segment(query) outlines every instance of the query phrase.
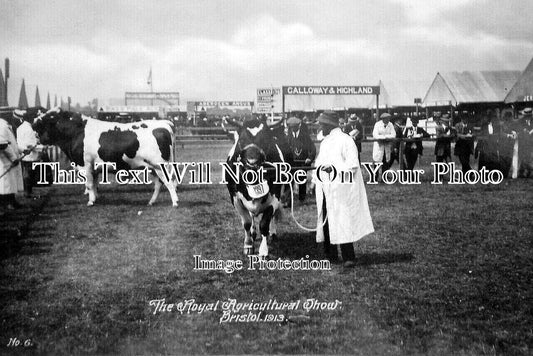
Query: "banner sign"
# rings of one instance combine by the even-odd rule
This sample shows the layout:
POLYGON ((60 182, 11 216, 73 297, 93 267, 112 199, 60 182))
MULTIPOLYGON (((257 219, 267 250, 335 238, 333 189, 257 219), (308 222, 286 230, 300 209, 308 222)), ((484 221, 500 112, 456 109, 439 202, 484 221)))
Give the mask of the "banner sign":
POLYGON ((281 112, 281 109, 279 107, 281 88, 274 88, 261 88, 257 89, 257 98, 256 103, 257 101, 256 113, 262 113, 281 112))
POLYGON ((101 107, 102 111, 107 112, 126 112, 124 113, 131 112, 159 112, 159 107, 157 106, 134 106, 130 105, 126 106, 119 106, 113 105, 115 106, 103 106, 101 107))
POLYGON ((172 100, 179 101, 179 92, 125 92, 125 99, 128 100, 142 99, 143 100, 172 100))
POLYGON ((257 96, 266 96, 270 97, 272 95, 279 95, 281 91, 280 88, 259 88, 261 89, 257 89, 257 96))
POLYGON ((380 86, 283 86, 283 94, 286 95, 379 95, 380 91, 380 86))
POLYGON ((195 101, 193 106, 204 107, 233 107, 253 107, 255 102, 251 101, 195 101))

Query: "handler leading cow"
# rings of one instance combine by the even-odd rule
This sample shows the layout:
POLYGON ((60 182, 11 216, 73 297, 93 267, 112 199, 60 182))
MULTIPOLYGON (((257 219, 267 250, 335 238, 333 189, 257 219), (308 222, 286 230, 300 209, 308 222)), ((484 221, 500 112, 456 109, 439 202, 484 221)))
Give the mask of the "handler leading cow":
POLYGON ((176 192, 177 182, 164 179, 160 164, 170 163, 172 155, 173 139, 172 129, 169 122, 161 120, 155 120, 123 124, 125 123, 106 122, 56 108, 37 116, 32 127, 39 135, 42 144, 49 145, 58 145, 72 162, 85 169, 87 178, 86 187, 86 192, 89 196, 88 206, 94 205, 97 195, 97 184, 95 164, 106 162, 115 163, 117 169, 133 169, 144 167, 151 168, 155 184, 153 194, 148 204, 151 205, 156 201, 163 181, 170 193, 173 207, 178 206, 178 197, 176 192))

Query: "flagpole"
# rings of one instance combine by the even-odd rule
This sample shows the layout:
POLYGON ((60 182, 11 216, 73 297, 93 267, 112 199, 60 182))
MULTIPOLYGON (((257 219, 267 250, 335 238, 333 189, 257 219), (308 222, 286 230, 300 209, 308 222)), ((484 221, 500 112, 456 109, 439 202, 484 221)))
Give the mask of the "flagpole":
MULTIPOLYGON (((150 66, 149 79, 150 88, 150 92, 153 93, 153 81, 152 70, 152 66, 150 66)), ((151 100, 151 106, 153 106, 153 97, 151 100)))

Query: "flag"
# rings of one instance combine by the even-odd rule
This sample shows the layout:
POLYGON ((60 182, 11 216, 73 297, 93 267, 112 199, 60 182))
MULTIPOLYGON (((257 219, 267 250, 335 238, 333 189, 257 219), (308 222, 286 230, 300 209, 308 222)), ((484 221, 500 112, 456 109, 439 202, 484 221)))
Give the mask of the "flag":
POLYGON ((150 68, 149 74, 147 80, 147 84, 150 85, 152 84, 152 68, 150 68))
POLYGON ((51 109, 50 96, 49 91, 47 95, 46 109, 49 110, 51 109))
POLYGON ((56 93, 54 101, 54 108, 58 106, 57 95, 56 93))

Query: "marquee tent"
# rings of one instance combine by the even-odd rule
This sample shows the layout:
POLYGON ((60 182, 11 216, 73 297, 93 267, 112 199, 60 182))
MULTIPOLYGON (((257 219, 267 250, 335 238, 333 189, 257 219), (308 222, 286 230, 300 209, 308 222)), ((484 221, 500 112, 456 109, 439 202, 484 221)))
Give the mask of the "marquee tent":
POLYGON ((481 71, 477 72, 465 71, 461 72, 437 73, 436 77, 425 95, 423 102, 426 106, 441 106, 450 105, 457 106, 463 104, 496 103, 503 103, 507 95, 520 76, 520 71, 481 71))
POLYGON ((516 103, 533 102, 533 59, 532 59, 520 77, 509 92, 505 98, 505 103, 516 103))

